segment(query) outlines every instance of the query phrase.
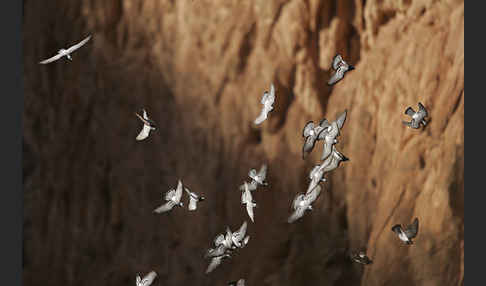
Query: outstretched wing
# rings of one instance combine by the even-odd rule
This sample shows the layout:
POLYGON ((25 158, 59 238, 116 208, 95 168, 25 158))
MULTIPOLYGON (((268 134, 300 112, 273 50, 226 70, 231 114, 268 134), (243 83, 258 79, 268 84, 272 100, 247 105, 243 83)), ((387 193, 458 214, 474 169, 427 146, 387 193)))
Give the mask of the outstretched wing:
POLYGON ((149 120, 147 113, 145 109, 143 109, 143 118, 147 120, 149 120))
POLYGON ((347 110, 344 110, 344 111, 336 120, 337 125, 339 128, 340 129, 342 128, 345 122, 347 114, 347 110))
POLYGON ((177 202, 179 202, 181 199, 183 191, 183 186, 181 180, 178 180, 178 183, 173 200, 177 202))
POLYGON ((334 84, 343 78, 344 74, 344 71, 342 69, 338 69, 331 77, 328 82, 328 85, 332 85, 334 84))
POLYGON ((270 94, 266 91, 265 91, 261 99, 261 104, 264 105, 268 99, 269 95, 270 94))
POLYGON ((304 209, 302 208, 297 208, 291 215, 288 219, 288 223, 292 223, 301 218, 304 214, 304 209))
POLYGON ((419 112, 423 117, 427 117, 428 115, 428 113, 424 106, 419 102, 418 104, 419 108, 419 112))
POLYGON ((408 107, 405 112, 406 115, 413 116, 415 113, 414 109, 412 107, 408 107))
POLYGON ((77 44, 74 45, 67 49, 68 54, 69 53, 73 53, 72 52, 78 49, 85 44, 91 39, 91 35, 87 37, 77 44))
POLYGON ((251 201, 250 201, 246 203, 246 207, 248 215, 253 223, 254 221, 254 216, 253 205, 251 201))
POLYGON ((418 232, 419 224, 418 218, 415 218, 412 224, 408 225, 406 229, 404 231, 406 235, 409 239, 415 238, 418 232))
POLYGON ((152 284, 154 280, 157 276, 157 273, 154 271, 152 271, 149 273, 142 279, 141 284, 144 286, 148 286, 152 284))
POLYGON ((221 263, 221 257, 213 257, 211 261, 207 268, 206 273, 207 274, 211 272, 218 267, 221 263))
POLYGON ((144 124, 142 129, 138 135, 137 134, 136 140, 139 141, 146 139, 149 135, 151 129, 149 125, 144 124))
POLYGON ((173 201, 168 201, 168 202, 162 205, 154 210, 155 213, 163 213, 171 210, 175 205, 173 201))
POLYGON ((308 137, 310 134, 310 130, 311 132, 314 128, 314 124, 313 121, 309 121, 304 127, 303 132, 303 137, 308 137))
POLYGON ((255 124, 258 125, 260 124, 267 119, 267 116, 268 112, 265 106, 262 109, 260 114, 254 121, 255 124))
POLYGON ((42 64, 46 64, 57 60, 63 56, 60 54, 56 54, 56 55, 52 57, 47 59, 40 62, 38 63, 42 64))
POLYGON ((268 97, 269 103, 272 104, 275 102, 275 89, 273 84, 272 82, 270 89, 270 91, 268 97))
POLYGON ((260 169, 258 173, 258 175, 261 179, 263 181, 265 180, 267 172, 268 166, 265 164, 263 164, 260 169))
POLYGON ((313 150, 317 138, 315 137, 310 136, 308 137, 307 137, 305 142, 303 146, 303 158, 305 158, 305 155, 313 150))
POLYGON ((341 55, 339 54, 338 54, 333 58, 332 67, 335 71, 336 70, 338 69, 339 65, 343 60, 341 55))

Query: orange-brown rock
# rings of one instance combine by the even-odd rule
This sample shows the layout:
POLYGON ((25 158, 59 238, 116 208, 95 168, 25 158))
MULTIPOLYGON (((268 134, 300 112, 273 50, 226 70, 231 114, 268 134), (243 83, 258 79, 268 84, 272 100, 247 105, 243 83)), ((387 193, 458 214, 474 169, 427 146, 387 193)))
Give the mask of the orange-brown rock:
POLYGON ((245 278, 248 285, 464 285, 464 0, 377 1, 259 0, 86 1, 24 1, 24 265, 24 285, 133 285, 136 273, 158 272, 159 285, 224 285, 230 280, 245 278), (302 128, 308 120, 333 119, 346 108, 349 114, 336 147, 350 159, 332 173, 312 212, 291 226, 286 223, 293 197, 306 189, 308 172, 318 161, 323 147, 319 143, 307 160, 302 160, 302 128), (208 262, 202 257, 212 240, 227 225, 236 230, 248 217, 240 203, 239 185, 246 179, 247 171, 268 161, 270 187, 256 193, 255 224, 249 224, 250 243, 209 275, 203 274, 208 262), (176 184, 178 178, 207 199, 194 214, 179 208, 166 215, 156 215, 151 211, 161 203, 163 193, 176 184), (402 125, 408 105, 416 109, 419 101, 428 108, 431 121, 424 130, 412 130, 402 125), (337 52, 357 68, 333 87, 327 87, 331 59, 337 52), (44 66, 37 62, 93 33, 92 41, 73 54, 73 62, 61 61, 44 66), (261 109, 259 100, 272 81, 276 88, 276 105, 268 120, 258 127, 251 125, 261 109), (420 221, 420 231, 412 246, 403 245, 391 231, 393 224, 409 224, 416 216, 420 221), (141 125, 134 113, 145 107, 159 128, 144 142, 134 141, 141 125), (343 249, 365 247, 374 264, 365 267, 351 263, 345 258, 343 249))

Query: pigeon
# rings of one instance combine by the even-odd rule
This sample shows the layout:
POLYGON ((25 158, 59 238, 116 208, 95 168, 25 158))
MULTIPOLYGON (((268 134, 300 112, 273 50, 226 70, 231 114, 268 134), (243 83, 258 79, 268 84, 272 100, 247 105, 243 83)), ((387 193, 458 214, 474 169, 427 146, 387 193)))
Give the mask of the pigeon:
POLYGON ((329 123, 325 118, 321 122, 322 126, 327 126, 327 128, 319 134, 319 140, 323 140, 324 144, 323 153, 320 160, 325 160, 330 154, 332 150, 332 146, 338 142, 336 137, 340 135, 340 131, 342 128, 346 119, 347 114, 347 110, 346 110, 340 114, 336 120, 329 124, 329 123))
POLYGON ((249 184, 248 185, 249 191, 253 191, 257 189, 257 187, 258 183, 256 181, 252 180, 251 181, 250 183, 245 182, 244 184, 240 185, 239 189, 242 191, 245 191, 245 183, 249 184))
POLYGON ((210 263, 207 268, 206 273, 207 274, 211 272, 221 264, 223 259, 228 258, 232 257, 231 256, 230 254, 223 254, 223 255, 215 257, 213 257, 210 263))
POLYGON ((235 246, 239 248, 243 247, 242 246, 242 241, 245 237, 246 232, 247 228, 247 223, 245 220, 238 231, 232 233, 232 241, 235 246))
POLYGON ((253 208, 257 206, 255 202, 253 201, 251 193, 248 186, 248 183, 244 182, 245 190, 242 194, 241 199, 241 203, 246 205, 247 212, 253 223, 254 221, 254 215, 253 208))
POLYGON ((352 253, 351 255, 351 259, 355 262, 366 265, 371 264, 373 263, 371 259, 368 257, 367 257, 365 252, 364 251, 360 251, 357 253, 352 253))
POLYGON ((418 218, 415 218, 412 224, 408 225, 404 230, 400 224, 395 225, 392 227, 392 231, 395 232, 401 241, 408 245, 413 244, 413 243, 412 239, 415 238, 418 232, 419 224, 418 218))
POLYGON ((205 200, 205 198, 204 196, 200 196, 195 193, 190 191, 189 189, 185 187, 185 191, 189 196, 189 203, 188 207, 189 211, 195 211, 197 208, 197 203, 205 200))
POLYGON ((229 286, 245 286, 245 281, 244 279, 240 279, 237 281, 233 281, 228 283, 229 286))
POLYGON ((265 186, 269 184, 265 181, 267 172, 267 165, 265 164, 263 164, 258 173, 257 173, 255 169, 251 169, 248 174, 248 176, 252 179, 252 183, 253 181, 260 185, 261 185, 265 186))
POLYGON ((220 234, 215 238, 214 243, 217 248, 219 245, 223 245, 224 247, 228 249, 232 248, 232 235, 231 230, 227 227, 226 231, 226 235, 222 234, 220 234))
POLYGON ((136 277, 136 286, 150 286, 153 282, 156 277, 157 277, 157 273, 154 271, 152 271, 142 278, 138 275, 136 277))
POLYGON ((179 179, 178 184, 176 190, 172 189, 167 192, 165 196, 165 200, 168 201, 153 211, 156 213, 161 213, 169 211, 175 206, 178 206, 183 207, 183 202, 181 202, 182 193, 183 189, 182 183, 179 179))
POLYGON ((205 258, 210 258, 219 256, 224 255, 227 251, 229 249, 224 246, 226 245, 221 244, 215 248, 210 248, 207 252, 206 251, 205 258))
POLYGON ((303 159, 305 159, 305 156, 312 151, 318 138, 320 133, 328 127, 323 127, 319 125, 316 126, 313 122, 314 121, 310 121, 304 126, 303 133, 303 137, 305 138, 305 142, 303 146, 303 159))
POLYGON ((321 164, 322 174, 332 171, 337 168, 340 164, 341 162, 345 161, 349 161, 349 158, 348 158, 338 151, 337 150, 335 146, 332 146, 332 151, 330 156, 326 158, 326 160, 321 164))
POLYGON ((422 123, 424 127, 428 124, 424 118, 428 116, 428 113, 424 106, 419 102, 418 104, 419 108, 419 112, 415 112, 413 108, 412 107, 408 107, 405 112, 405 114, 413 118, 410 122, 402 121, 404 125, 411 127, 409 128, 418 129, 422 123))
POLYGON ((275 101, 275 91, 274 86, 275 85, 271 84, 270 91, 271 92, 265 91, 261 100, 261 105, 262 103, 263 107, 259 116, 255 119, 254 123, 257 125, 261 124, 263 121, 267 119, 268 115, 268 113, 272 111, 274 109, 273 105, 275 101))
POLYGON ((298 194, 294 200, 292 206, 294 210, 292 214, 288 219, 288 223, 292 223, 301 218, 304 214, 306 210, 312 210, 312 208, 311 204, 316 200, 319 195, 321 191, 321 187, 322 186, 318 185, 316 187, 306 194, 298 194))
POLYGON ((324 173, 324 164, 320 164, 322 165, 316 165, 311 171, 309 175, 309 177, 311 181, 308 188, 307 192, 311 191, 312 190, 321 182, 325 182, 327 180, 323 177, 324 173))
POLYGON ((342 79, 347 71, 354 70, 355 68, 354 66, 350 65, 345 62, 340 54, 337 54, 333 59, 332 65, 332 69, 336 71, 335 72, 331 77, 328 82, 328 85, 333 85, 342 79))
POLYGON ((72 46, 67 49, 60 49, 56 55, 40 62, 38 63, 42 64, 47 64, 55 61, 65 56, 68 60, 72 61, 71 53, 78 49, 90 40, 91 36, 90 34, 89 36, 84 39, 80 42, 79 43, 72 46))
POLYGON ((139 141, 146 139, 149 136, 150 130, 155 130, 156 128, 155 124, 147 115, 147 113, 144 108, 143 111, 143 117, 136 113, 135 113, 138 118, 144 123, 143 127, 139 134, 137 135, 136 140, 139 141))

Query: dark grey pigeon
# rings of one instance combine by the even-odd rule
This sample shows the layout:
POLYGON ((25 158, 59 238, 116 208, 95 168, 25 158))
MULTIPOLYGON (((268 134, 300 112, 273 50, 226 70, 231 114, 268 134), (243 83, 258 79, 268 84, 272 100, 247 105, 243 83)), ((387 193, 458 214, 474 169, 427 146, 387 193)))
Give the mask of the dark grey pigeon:
POLYGON ((340 54, 338 54, 333 58, 332 69, 336 71, 335 72, 331 77, 328 82, 328 85, 333 85, 342 79, 347 71, 354 70, 354 66, 350 65, 345 62, 340 54))
POLYGON ((412 224, 408 225, 404 230, 400 224, 395 225, 392 227, 392 231, 396 233, 400 240, 407 244, 408 245, 413 244, 413 243, 412 239, 415 238, 418 232, 419 224, 418 218, 415 218, 412 224))
POLYGON ((411 120, 410 122, 402 121, 404 125, 411 127, 409 128, 417 129, 419 128, 421 123, 424 127, 428 124, 427 123, 425 119, 428 115, 428 113, 424 106, 419 102, 418 104, 419 108, 419 110, 417 113, 412 107, 408 107, 405 112, 405 114, 413 118, 411 120))
POLYGON ((368 257, 367 256, 365 252, 361 250, 362 251, 356 252, 358 253, 353 253, 351 254, 351 258, 354 262, 359 263, 365 265, 371 264, 373 263, 371 259, 368 257))

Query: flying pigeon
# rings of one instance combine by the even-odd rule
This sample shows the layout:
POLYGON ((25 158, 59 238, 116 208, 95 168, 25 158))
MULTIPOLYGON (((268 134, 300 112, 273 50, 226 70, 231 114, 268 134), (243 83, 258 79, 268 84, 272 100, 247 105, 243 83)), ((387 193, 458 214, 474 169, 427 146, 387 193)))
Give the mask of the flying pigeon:
POLYGON ((242 240, 244 240, 247 228, 247 223, 245 220, 238 231, 232 233, 232 241, 235 246, 239 248, 243 247, 242 246, 242 240))
POLYGON ((90 35, 77 44, 76 44, 72 46, 67 49, 60 49, 56 55, 40 62, 38 63, 43 64, 47 64, 55 61, 59 59, 65 55, 68 60, 72 61, 71 53, 78 49, 90 40, 91 36, 92 35, 90 35))
POLYGON ((333 85, 342 79, 347 71, 354 70, 355 68, 354 66, 350 65, 345 62, 340 54, 337 54, 333 59, 332 65, 332 69, 336 71, 335 72, 331 77, 328 82, 328 85, 333 85))
POLYGON ((355 262, 366 265, 371 264, 373 263, 371 259, 368 257, 367 257, 365 252, 363 251, 359 251, 359 252, 351 254, 351 259, 355 262))
POLYGON ((306 194, 298 194, 294 200, 292 206, 294 210, 294 211, 288 220, 288 223, 292 223, 301 218, 304 214, 306 210, 312 210, 312 208, 311 204, 316 200, 319 195, 321 191, 321 186, 317 185, 315 188, 306 194))
POLYGON ((175 206, 178 206, 183 207, 183 202, 181 202, 182 195, 183 189, 182 183, 179 179, 178 184, 176 190, 172 189, 167 192, 165 196, 165 200, 168 201, 153 211, 156 213, 161 213, 169 211, 175 206))
POLYGON ((247 212, 253 223, 254 221, 254 215, 253 208, 257 206, 255 202, 254 202, 250 191, 248 185, 248 183, 244 182, 245 190, 242 194, 241 201, 241 203, 246 205, 247 212))
POLYGON ((136 140, 139 141, 146 139, 149 136, 150 130, 155 130, 156 128, 154 121, 152 121, 147 115, 147 113, 144 108, 143 111, 143 117, 136 113, 135 113, 138 118, 144 123, 143 127, 139 134, 137 135, 136 140))
POLYGON ((223 259, 232 257, 228 254, 223 254, 223 255, 215 257, 213 257, 210 263, 207 268, 206 273, 207 274, 211 272, 221 264, 223 259))
POLYGON ((152 271, 142 278, 138 275, 136 277, 136 286, 150 286, 153 282, 156 277, 157 277, 157 273, 154 271, 152 271))
POLYGON ((340 114, 336 120, 329 124, 329 122, 325 119, 320 123, 324 126, 327 126, 327 128, 319 134, 319 140, 323 140, 324 144, 323 153, 320 160, 325 160, 330 154, 332 150, 332 146, 338 142, 336 137, 340 135, 340 131, 342 128, 345 122, 347 114, 347 110, 346 110, 340 114))
POLYGON ((254 180, 257 184, 265 186, 269 184, 265 181, 267 172, 267 168, 268 168, 266 164, 263 164, 258 173, 257 173, 255 169, 251 169, 248 174, 248 176, 252 179, 252 183, 254 180))
POLYGON ((205 200, 205 197, 203 196, 199 196, 199 195, 195 193, 190 191, 189 189, 185 187, 185 191, 188 195, 190 200, 189 203, 188 207, 189 211, 195 211, 197 208, 197 203, 205 200))
POLYGON ((270 91, 271 92, 265 91, 261 100, 261 105, 262 103, 263 107, 259 116, 255 119, 254 123, 257 125, 261 124, 263 121, 267 119, 268 115, 268 113, 272 111, 274 109, 273 105, 275 101, 275 91, 274 86, 275 85, 271 84, 270 91))
POLYGON ((319 134, 326 129, 327 129, 327 127, 323 127, 319 125, 316 126, 313 122, 314 121, 309 121, 304 127, 303 132, 303 136, 305 140, 303 147, 303 159, 305 159, 305 156, 312 151, 315 145, 315 144, 319 137, 319 134))
POLYGON ((415 218, 412 224, 408 225, 404 230, 400 224, 395 225, 392 227, 392 231, 396 233, 400 240, 407 244, 408 245, 413 244, 413 243, 412 239, 415 238, 418 232, 419 224, 418 218, 415 218))
POLYGON ((424 128, 427 124, 427 123, 425 119, 428 115, 428 113, 424 106, 419 102, 418 104, 419 108, 419 112, 415 112, 413 108, 412 107, 408 107, 405 112, 405 114, 413 118, 410 122, 402 121, 404 125, 411 127, 409 128, 418 129, 420 126, 420 124, 423 124, 424 128))
POLYGON ((229 286, 245 286, 245 281, 244 279, 240 279, 237 281, 233 281, 228 283, 229 286))

